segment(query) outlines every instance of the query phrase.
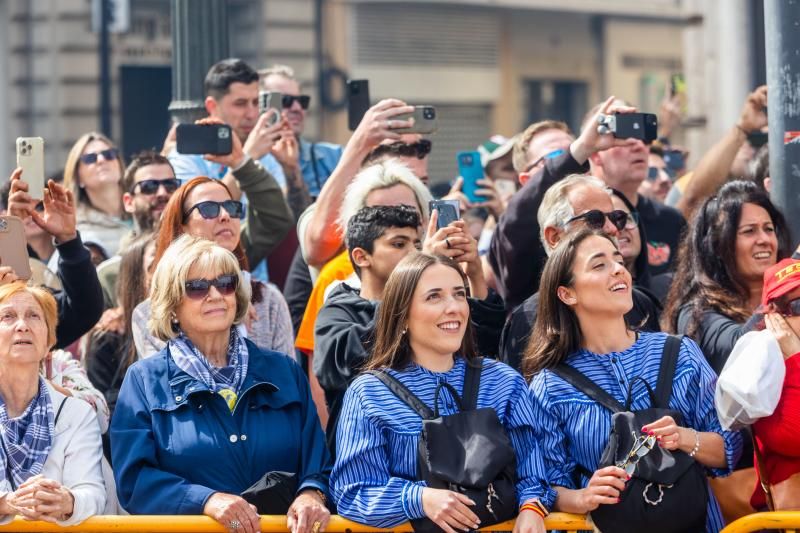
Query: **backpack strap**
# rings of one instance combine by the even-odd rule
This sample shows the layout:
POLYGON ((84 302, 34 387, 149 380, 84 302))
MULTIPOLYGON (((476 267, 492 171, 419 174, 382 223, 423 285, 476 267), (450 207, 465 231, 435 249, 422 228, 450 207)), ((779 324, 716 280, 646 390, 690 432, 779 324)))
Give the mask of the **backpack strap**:
POLYGON ((683 338, 684 336, 668 335, 664 345, 655 393, 655 397, 656 403, 653 407, 668 408, 670 398, 672 391, 672 384, 676 368, 678 355, 683 338))
POLYGON ((68 397, 66 395, 63 400, 62 400, 56 413, 54 418, 53 427, 55 428, 56 425, 59 419, 65 403, 66 403, 68 397))
POLYGON ((476 357, 473 361, 465 360, 466 366, 463 388, 462 401, 462 407, 464 411, 476 409, 483 363, 483 357, 476 357))
POLYGON ((605 407, 614 413, 621 412, 625 410, 622 404, 582 373, 565 363, 561 363, 550 369, 552 371, 569 383, 578 390, 582 392, 592 399, 605 407))
POLYGON ((425 420, 434 419, 434 412, 426 405, 403 384, 387 372, 380 370, 372 370, 364 372, 374 376, 386 385, 391 392, 418 414, 425 420))

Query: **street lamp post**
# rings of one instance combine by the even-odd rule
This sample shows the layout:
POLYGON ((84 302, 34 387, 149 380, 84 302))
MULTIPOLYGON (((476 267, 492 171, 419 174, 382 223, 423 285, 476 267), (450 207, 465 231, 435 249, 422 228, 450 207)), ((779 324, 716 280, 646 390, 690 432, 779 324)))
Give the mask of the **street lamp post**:
POLYGON ((764 4, 768 94, 770 178, 772 182, 771 197, 782 210, 789 224, 794 244, 800 237, 800 0, 766 0, 764 4))
POLYGON ((203 84, 206 73, 213 64, 227 57, 229 52, 228 27, 226 0, 171 0, 172 48, 172 101, 169 107, 173 120, 182 123, 191 122, 206 115, 204 104, 205 97, 203 84))

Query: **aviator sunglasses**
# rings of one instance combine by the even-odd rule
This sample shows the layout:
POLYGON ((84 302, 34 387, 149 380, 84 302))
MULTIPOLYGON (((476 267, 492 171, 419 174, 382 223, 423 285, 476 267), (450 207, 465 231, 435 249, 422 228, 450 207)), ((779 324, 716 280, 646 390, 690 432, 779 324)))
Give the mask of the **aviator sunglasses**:
POLYGON ((226 200, 221 202, 215 201, 203 201, 193 205, 184 215, 183 220, 184 224, 188 219, 193 210, 197 210, 204 219, 213 219, 219 217, 221 207, 233 218, 243 218, 244 212, 244 208, 242 202, 231 200, 226 200))
POLYGON ((180 185, 180 180, 176 178, 166 179, 162 180, 154 179, 147 179, 136 183, 131 192, 135 192, 138 187, 139 192, 146 195, 150 195, 154 194, 158 191, 159 187, 163 185, 166 192, 170 194, 175 192, 180 185))
POLYGON ((656 438, 653 434, 648 436, 642 435, 635 440, 631 450, 624 461, 615 465, 624 470, 628 476, 632 476, 640 459, 647 455, 653 448, 656 442, 656 438))
POLYGON ((186 296, 192 299, 203 299, 208 295, 211 286, 215 287, 221 295, 226 296, 233 294, 236 290, 238 286, 238 276, 231 274, 226 274, 210 280, 204 279, 193 279, 185 282, 185 290, 186 296))
POLYGON ((580 215, 574 216, 565 223, 568 224, 577 220, 584 220, 589 228, 596 229, 602 229, 605 223, 606 218, 620 231, 626 228, 629 223, 629 214, 622 210, 616 210, 606 213, 599 210, 590 210, 580 215))
POLYGON ((307 110, 309 106, 311 97, 308 95, 282 95, 282 107, 285 109, 291 108, 294 102, 297 101, 300 105, 302 109, 307 110))
POLYGON ((88 153, 83 154, 79 157, 80 161, 87 165, 95 164, 98 160, 98 156, 101 155, 105 161, 111 161, 117 159, 119 155, 119 150, 116 148, 107 148, 109 149, 102 150, 98 152, 88 153))

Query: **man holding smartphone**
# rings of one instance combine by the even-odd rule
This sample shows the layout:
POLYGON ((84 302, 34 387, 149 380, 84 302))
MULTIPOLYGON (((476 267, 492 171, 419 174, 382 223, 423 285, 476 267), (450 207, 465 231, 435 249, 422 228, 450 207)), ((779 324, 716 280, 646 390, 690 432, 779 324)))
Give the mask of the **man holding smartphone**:
MULTIPOLYGON (((323 185, 335 168, 341 157, 343 149, 340 145, 324 142, 312 142, 302 137, 306 113, 310 104, 310 95, 300 93, 300 86, 291 67, 284 65, 275 65, 267 69, 260 71, 262 91, 277 92, 282 93, 282 116, 287 122, 298 143, 296 166, 300 173, 310 195, 314 199, 318 196, 323 185)), ((295 170, 295 161, 281 161, 284 171, 287 175, 295 170)))

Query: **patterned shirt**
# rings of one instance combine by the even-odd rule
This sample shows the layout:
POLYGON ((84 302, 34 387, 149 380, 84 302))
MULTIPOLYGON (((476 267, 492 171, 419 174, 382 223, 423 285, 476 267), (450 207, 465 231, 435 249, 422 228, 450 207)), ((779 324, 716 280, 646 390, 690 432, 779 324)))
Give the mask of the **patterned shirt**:
MULTIPOLYGON (((579 487, 574 476, 578 465, 590 473, 597 470, 599 459, 610 435, 612 413, 549 370, 544 370, 533 377, 530 387, 530 394, 534 408, 537 433, 542 445, 550 485, 576 489, 586 486, 588 478, 581 474, 579 487)), ((716 375, 695 343, 684 337, 679 352, 669 407, 683 414, 683 427, 693 428, 700 432, 716 432, 724 438, 727 469, 709 469, 710 474, 716 476, 728 475, 741 454, 742 442, 740 433, 723 431, 718 420, 714 405, 716 375)), ((581 372, 625 406, 630 381, 639 376, 655 387, 660 367, 661 356, 667 335, 662 333, 639 333, 639 338, 631 347, 623 351, 606 354, 596 354, 582 349, 567 357, 565 363, 581 372)), ((639 410, 650 407, 650 399, 645 385, 637 379, 632 388, 631 410, 639 410)), ((706 531, 720 531, 724 525, 720 509, 710 490, 706 531)))
MULTIPOLYGON (((337 457, 330 483, 339 514, 351 520, 377 527, 392 527, 408 520, 424 517, 422 502, 423 481, 417 481, 417 446, 422 427, 421 417, 398 398, 376 376, 364 374, 355 380, 346 393, 337 429, 337 457)), ((484 358, 477 407, 494 407, 516 453, 518 478, 517 487, 518 504, 536 497, 549 509, 554 501, 546 487, 544 467, 534 430, 534 421, 525 383, 521 376, 505 364, 484 358)), ((449 383, 462 396, 466 364, 463 358, 457 357, 451 370, 437 374, 413 363, 402 371, 387 370, 433 410, 436 385, 443 381, 449 383)), ((459 412, 454 400, 444 387, 440 393, 439 412, 443 415, 459 412)))

